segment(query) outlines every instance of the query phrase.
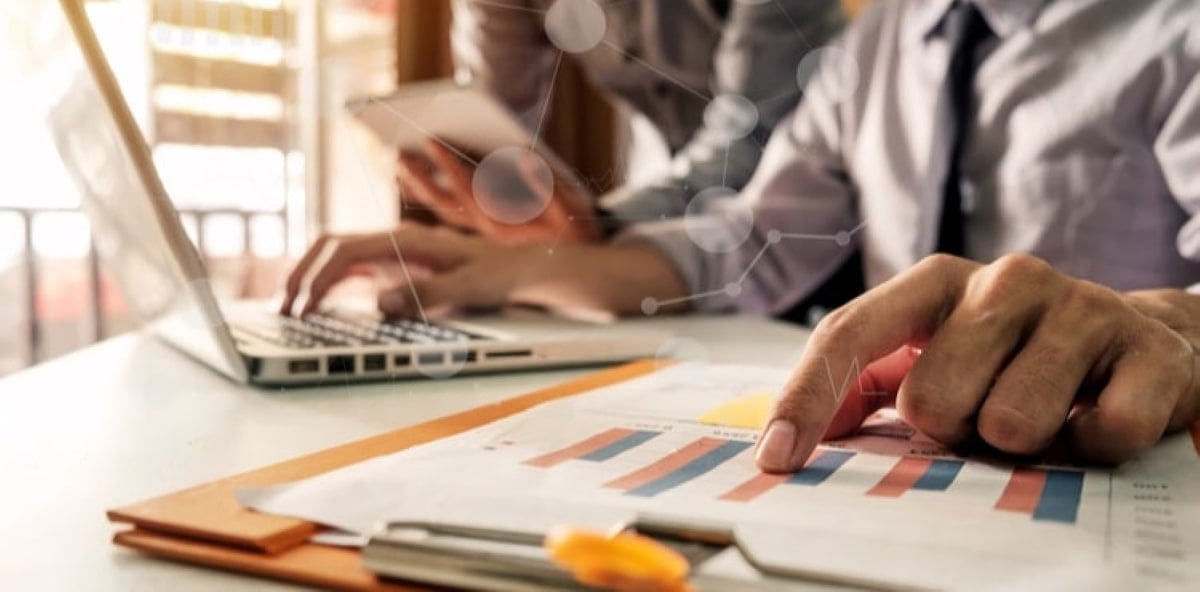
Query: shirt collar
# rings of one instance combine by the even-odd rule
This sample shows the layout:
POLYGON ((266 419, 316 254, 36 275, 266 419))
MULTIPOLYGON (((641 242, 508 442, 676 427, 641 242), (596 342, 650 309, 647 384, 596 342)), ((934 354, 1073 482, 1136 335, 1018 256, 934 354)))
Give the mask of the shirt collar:
MULTIPOLYGON (((996 36, 1003 39, 1032 24, 1048 0, 972 0, 996 36)), ((941 25, 956 0, 927 0, 915 16, 915 31, 919 36, 921 41, 926 41, 941 34, 941 25)))

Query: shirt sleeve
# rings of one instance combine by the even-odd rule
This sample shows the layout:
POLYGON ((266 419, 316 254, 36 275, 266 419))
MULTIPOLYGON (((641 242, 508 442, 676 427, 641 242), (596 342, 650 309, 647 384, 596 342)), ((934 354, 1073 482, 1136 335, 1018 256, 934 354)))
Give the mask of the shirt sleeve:
MULTIPOLYGON (((1189 260, 1200 262, 1200 25, 1194 25, 1180 40, 1184 45, 1175 75, 1185 82, 1181 92, 1164 121, 1154 144, 1154 151, 1169 189, 1189 217, 1177 235, 1177 245, 1181 256, 1189 260)), ((1200 294, 1200 276, 1188 290, 1200 294)))
MULTIPOLYGON (((855 195, 843 156, 844 131, 852 101, 843 102, 836 91, 836 74, 819 70, 805 88, 805 98, 791 117, 785 117, 772 135, 758 169, 740 195, 681 218, 632 226, 616 238, 617 242, 648 241, 669 258, 686 281, 694 308, 701 311, 739 310, 756 313, 777 314, 787 310, 836 272, 855 250, 858 225, 855 195), (737 248, 723 250, 715 236, 729 237, 732 241, 747 237, 737 248)), ((843 45, 854 56, 852 45, 863 45, 848 41, 843 45)))
POLYGON ((552 47, 543 27, 543 16, 522 0, 455 0, 453 6, 453 22, 451 30, 451 47, 455 68, 455 78, 461 84, 473 84, 496 97, 505 104, 532 130, 536 125, 548 96, 547 87, 558 51, 552 47))
POLYGON ((642 186, 621 188, 602 199, 603 207, 621 222, 627 223, 683 216, 689 201, 697 192, 713 187, 740 189, 747 183, 758 165, 765 144, 773 128, 798 102, 800 94, 797 72, 800 60, 809 52, 829 42, 843 26, 844 19, 839 0, 781 0, 777 2, 733 2, 714 57, 712 87, 713 96, 731 95, 744 98, 752 104, 756 123, 749 133, 734 138, 716 122, 738 118, 749 112, 737 103, 717 101, 706 112, 705 123, 673 159, 670 169, 662 177, 642 186))

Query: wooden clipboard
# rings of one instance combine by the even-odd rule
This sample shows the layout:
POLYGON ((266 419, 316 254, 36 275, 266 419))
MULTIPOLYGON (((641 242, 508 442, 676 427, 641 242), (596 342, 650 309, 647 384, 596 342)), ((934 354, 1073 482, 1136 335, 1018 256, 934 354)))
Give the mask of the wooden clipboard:
POLYGON ((521 396, 402 429, 108 511, 110 521, 134 526, 115 534, 113 543, 163 558, 315 586, 354 590, 406 590, 429 589, 380 580, 362 567, 357 549, 328 547, 308 542, 322 527, 303 520, 257 513, 240 505, 233 494, 236 488, 276 485, 316 476, 354 463, 467 431, 544 403, 649 374, 663 366, 663 361, 650 360, 635 362, 521 396))

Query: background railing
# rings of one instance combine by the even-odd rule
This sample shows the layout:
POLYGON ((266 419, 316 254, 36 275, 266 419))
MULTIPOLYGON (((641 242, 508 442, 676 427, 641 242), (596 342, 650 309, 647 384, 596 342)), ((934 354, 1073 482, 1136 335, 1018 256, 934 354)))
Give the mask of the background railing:
MULTIPOLYGON (((340 108, 346 97, 388 91, 396 83, 396 2, 385 0, 85 0, 94 28, 152 151, 157 168, 185 228, 204 261, 218 298, 265 298, 276 290, 289 258, 298 255, 309 238, 324 229, 345 230, 381 224, 380 212, 395 212, 388 154, 377 147, 356 144, 364 137, 340 108), (373 169, 371 187, 363 187, 364 158, 373 169)), ((21 124, 0 137, 0 161, 22 164, 15 181, 7 168, 0 193, 0 376, 135 327, 121 292, 97 257, 86 218, 77 208, 78 198, 49 141, 36 136, 42 132, 37 121, 0 115, 2 121, 21 124)), ((22 76, 36 76, 45 48, 32 32, 49 19, 57 20, 57 3, 40 0, 4 0, 0 5, 0 43, 0 67, 15 63, 22 76)), ((23 88, 22 80, 0 70, 0 81, 23 88)), ((427 0, 402 0, 415 15, 427 0)), ((69 35, 62 33, 53 43, 69 43, 69 35)))
MULTIPOLYGON (((135 324, 121 294, 101 264, 89 232, 75 238, 86 242, 83 257, 38 253, 39 223, 51 217, 86 232, 87 223, 78 209, 67 207, 24 207, 0 205, 0 225, 11 239, 18 238, 21 247, 0 263, 0 297, 6 304, 0 312, 0 375, 19 369, 130 329, 135 324)), ((206 231, 207 221, 215 217, 237 220, 243 230, 237 241, 225 240, 214 248, 201 250, 211 272, 220 280, 217 284, 229 297, 260 297, 271 292, 281 269, 280 254, 274 245, 282 246, 284 212, 259 212, 218 208, 191 208, 180 211, 180 218, 195 244, 213 246, 206 231), (275 219, 278 230, 264 242, 258 234, 264 219, 275 219)))

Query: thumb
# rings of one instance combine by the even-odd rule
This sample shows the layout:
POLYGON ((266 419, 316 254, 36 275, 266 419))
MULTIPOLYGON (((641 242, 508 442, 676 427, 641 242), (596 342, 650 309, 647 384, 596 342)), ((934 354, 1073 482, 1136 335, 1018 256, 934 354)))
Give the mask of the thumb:
POLYGON ((864 420, 880 408, 894 405, 899 387, 920 354, 920 350, 909 346, 903 346, 893 352, 869 364, 849 390, 825 434, 825 439, 835 439, 851 434, 859 427, 864 420))
POLYGON ((572 180, 565 180, 558 177, 550 166, 534 154, 530 153, 523 156, 518 162, 518 171, 524 181, 544 208, 540 218, 544 226, 558 230, 560 239, 564 238, 569 242, 590 242, 599 238, 601 232, 593 211, 593 199, 589 191, 572 180))

